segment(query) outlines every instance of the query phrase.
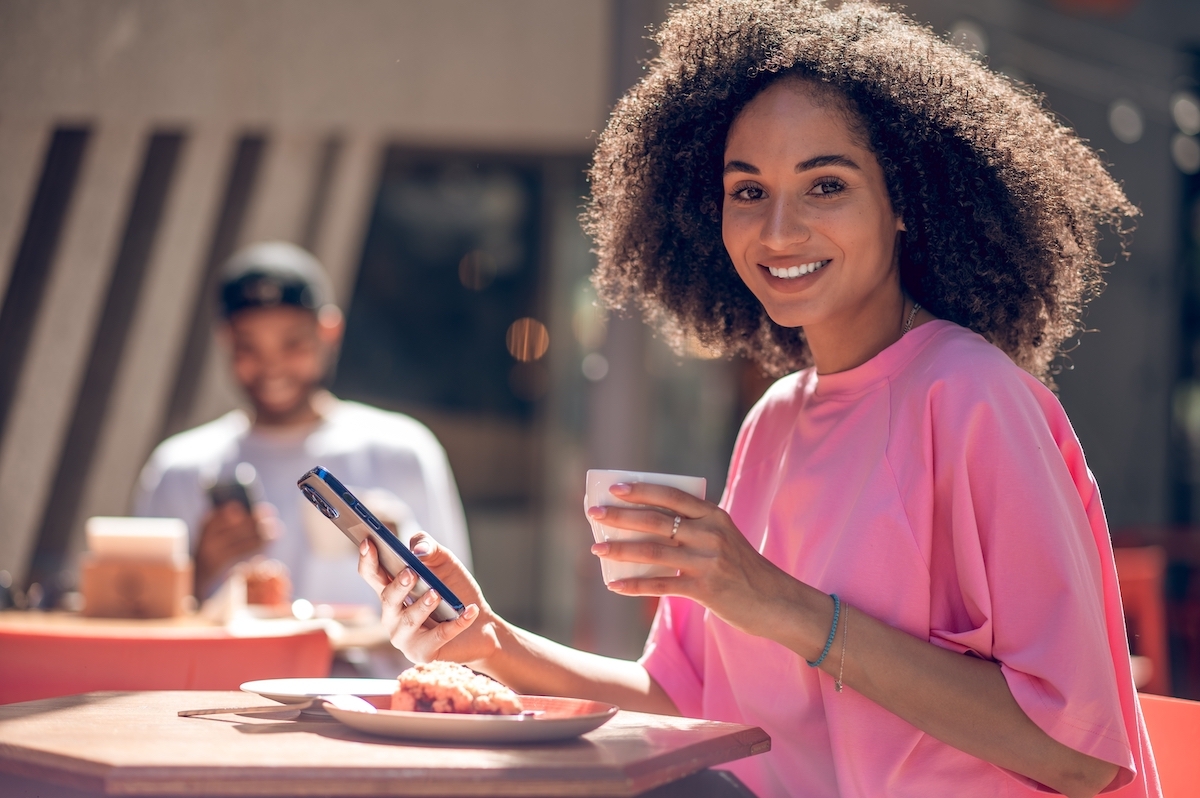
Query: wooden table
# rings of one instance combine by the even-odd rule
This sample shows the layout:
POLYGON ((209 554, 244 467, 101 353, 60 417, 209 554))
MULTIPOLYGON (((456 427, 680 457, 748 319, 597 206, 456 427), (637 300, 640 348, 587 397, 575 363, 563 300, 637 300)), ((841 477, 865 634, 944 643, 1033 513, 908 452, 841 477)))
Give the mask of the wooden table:
POLYGON ((621 711, 607 724, 580 738, 562 743, 491 748, 410 743, 358 733, 329 718, 296 718, 227 715, 181 718, 176 713, 181 709, 262 705, 261 697, 240 692, 168 691, 161 692, 95 693, 0 706, 0 781, 2 794, 68 798, 99 795, 177 796, 189 795, 253 796, 517 796, 632 796, 716 765, 770 750, 769 735, 755 727, 621 711))

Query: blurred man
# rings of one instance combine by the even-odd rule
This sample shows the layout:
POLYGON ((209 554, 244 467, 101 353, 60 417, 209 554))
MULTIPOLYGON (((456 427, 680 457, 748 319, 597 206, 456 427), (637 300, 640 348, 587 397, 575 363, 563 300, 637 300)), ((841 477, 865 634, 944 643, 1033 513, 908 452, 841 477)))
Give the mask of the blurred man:
POLYGON ((158 446, 142 472, 136 506, 138 515, 183 518, 190 526, 196 571, 196 596, 202 599, 220 583, 231 566, 260 553, 282 562, 289 569, 296 597, 326 603, 378 603, 373 590, 357 576, 357 548, 303 499, 295 481, 315 465, 325 466, 385 520, 426 531, 470 565, 470 554, 463 509, 444 451, 429 429, 409 417, 338 399, 322 387, 335 362, 344 326, 341 312, 332 302, 327 278, 315 258, 292 244, 274 242, 254 245, 236 254, 224 269, 219 303, 225 320, 217 335, 230 353, 233 375, 248 401, 250 411, 235 410, 214 421, 170 438, 158 446), (248 511, 238 484, 248 487, 252 510, 248 511))

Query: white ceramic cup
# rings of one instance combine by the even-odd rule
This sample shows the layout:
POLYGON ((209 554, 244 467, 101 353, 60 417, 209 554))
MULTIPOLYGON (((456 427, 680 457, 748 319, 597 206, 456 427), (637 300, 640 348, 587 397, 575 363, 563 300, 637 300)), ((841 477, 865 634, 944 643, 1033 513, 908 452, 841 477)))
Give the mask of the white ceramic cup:
MULTIPOLYGON (((610 488, 617 483, 649 483, 676 488, 703 500, 706 493, 706 478, 700 477, 607 469, 593 469, 587 471, 584 510, 594 506, 633 508, 645 506, 624 501, 610 494, 610 488)), ((614 580, 677 575, 677 569, 640 563, 610 561, 601 557, 602 574, 606 585, 614 580)), ((596 542, 617 541, 662 541, 662 536, 651 533, 638 532, 612 527, 589 517, 596 542)))

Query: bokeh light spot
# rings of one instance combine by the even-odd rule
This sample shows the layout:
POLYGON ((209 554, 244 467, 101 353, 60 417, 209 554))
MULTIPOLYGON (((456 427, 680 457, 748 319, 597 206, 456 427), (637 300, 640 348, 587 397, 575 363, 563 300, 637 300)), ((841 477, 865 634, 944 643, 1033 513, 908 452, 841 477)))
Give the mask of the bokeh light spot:
POLYGON ((506 343, 509 353, 517 360, 523 362, 535 361, 542 357, 548 349, 550 341, 548 331, 544 324, 531 317, 523 317, 513 322, 509 327, 506 334, 506 343))
POLYGON ((1194 137, 1177 132, 1171 140, 1171 155, 1178 169, 1185 174, 1195 174, 1200 171, 1200 142, 1194 137))
POLYGON ((1119 99, 1110 105, 1108 117, 1110 128, 1117 139, 1127 144, 1132 144, 1141 139, 1144 131, 1144 123, 1141 111, 1134 103, 1126 99, 1119 99))
POLYGON ((1173 95, 1170 102, 1172 117, 1177 127, 1186 135, 1195 135, 1200 134, 1200 98, 1191 92, 1179 92, 1173 95))
POLYGON ((605 378, 609 370, 609 364, 607 358, 596 352, 592 352, 585 356, 582 361, 581 366, 582 372, 585 378, 593 382, 597 382, 605 378))
POLYGON ((309 620, 313 618, 315 614, 315 607, 310 601, 301 598, 296 600, 292 603, 291 608, 294 617, 299 620, 309 620))
POLYGON ((471 290, 480 291, 488 287, 495 278, 497 269, 493 258, 482 250, 476 249, 468 252, 461 258, 458 267, 459 282, 465 287, 471 290))

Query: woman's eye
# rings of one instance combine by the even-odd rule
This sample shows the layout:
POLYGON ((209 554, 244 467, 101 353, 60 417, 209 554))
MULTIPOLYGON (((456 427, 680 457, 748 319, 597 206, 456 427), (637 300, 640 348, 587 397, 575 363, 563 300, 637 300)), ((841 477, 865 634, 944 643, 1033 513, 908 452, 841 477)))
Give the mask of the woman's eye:
POLYGON ((819 195, 826 196, 841 192, 846 186, 839 180, 830 179, 819 181, 813 188, 812 193, 819 195))
POLYGON ((731 193, 731 197, 736 200, 751 201, 762 199, 765 195, 764 191, 761 187, 753 185, 745 186, 735 187, 731 193))

